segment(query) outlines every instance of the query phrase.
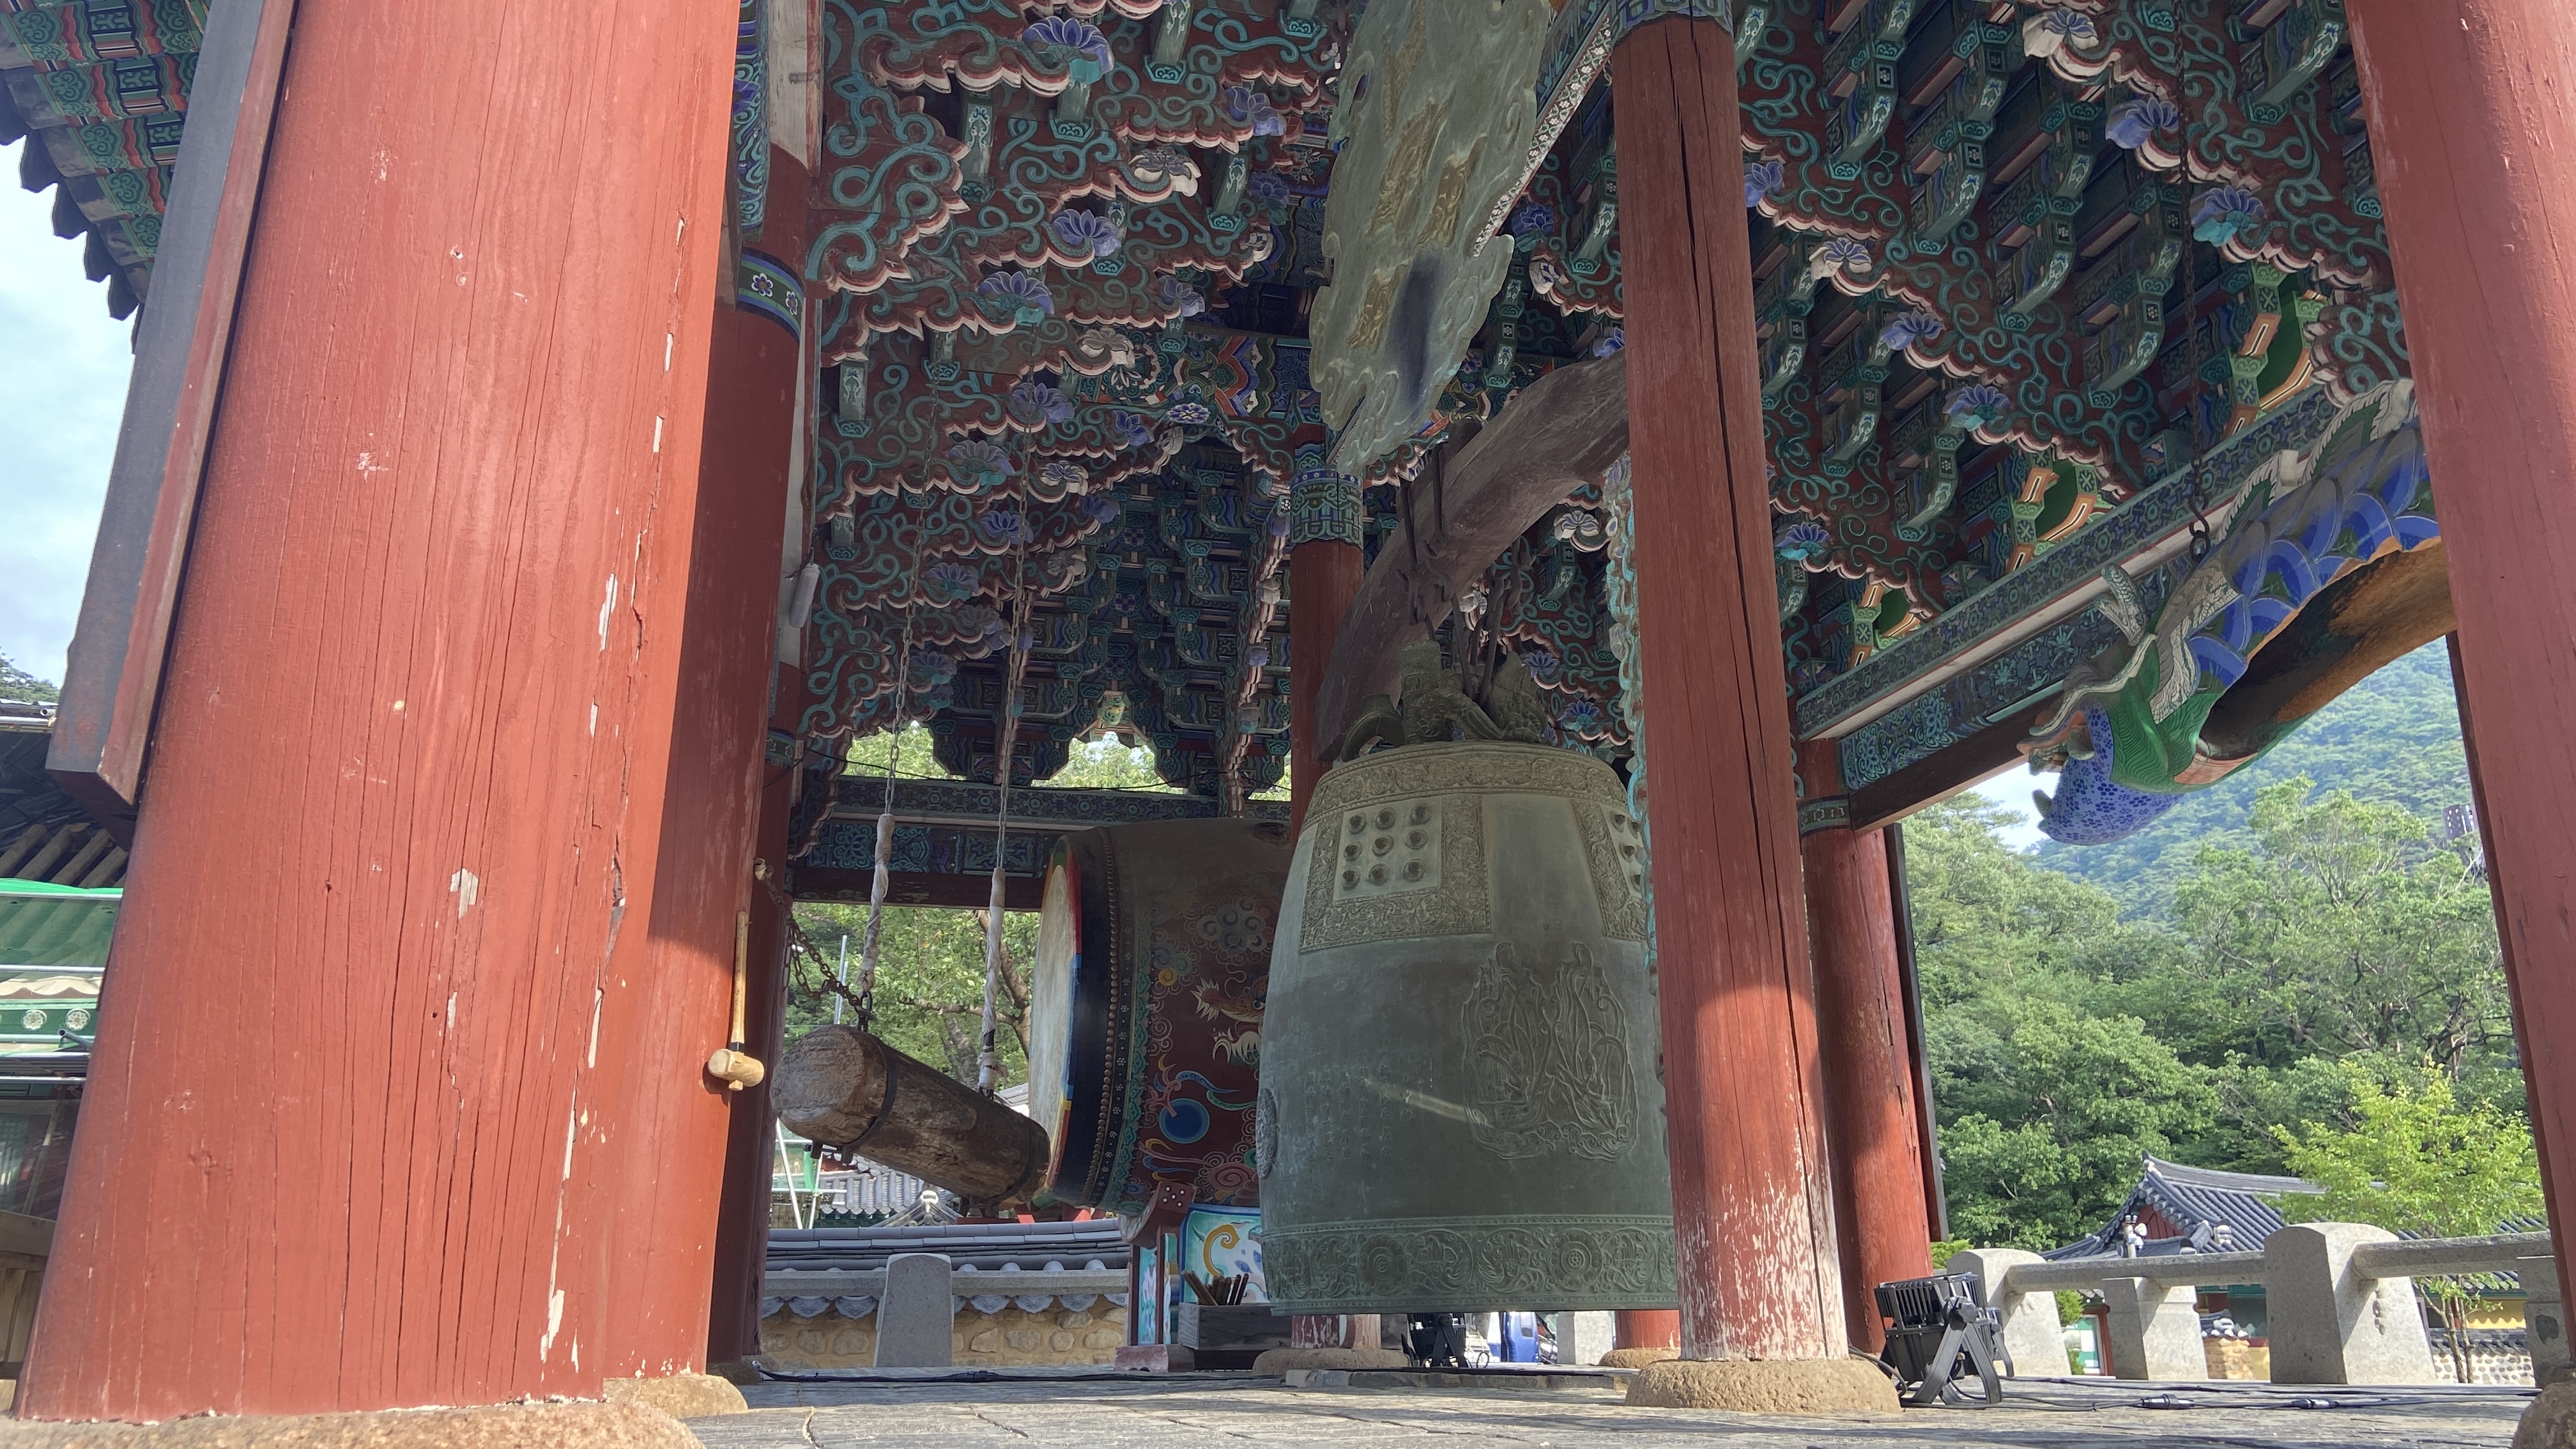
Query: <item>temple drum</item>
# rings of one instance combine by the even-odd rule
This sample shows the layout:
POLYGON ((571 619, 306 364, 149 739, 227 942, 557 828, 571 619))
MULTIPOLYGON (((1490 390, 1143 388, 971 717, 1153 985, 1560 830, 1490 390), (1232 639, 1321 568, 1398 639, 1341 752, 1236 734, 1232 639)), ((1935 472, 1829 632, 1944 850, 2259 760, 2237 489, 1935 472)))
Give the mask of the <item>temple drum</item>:
POLYGON ((870 1032, 846 1024, 816 1027, 787 1046, 771 1084, 771 1102, 781 1122, 791 1131, 848 1156, 864 1156, 948 1190, 974 1205, 1025 1203, 1035 1198, 1046 1161, 1047 1143, 1038 1126, 1007 1105, 899 1051, 870 1032))
POLYGON ((1381 751, 1337 766, 1320 781, 1296 849, 1272 963, 1260 1106, 1264 1260, 1271 1302, 1292 1312, 1659 1308, 1676 1305, 1670 1185, 1638 835, 1616 774, 1593 757, 1535 745, 1430 743, 1381 751))
POLYGON ((1180 1184, 1199 1205, 1257 1206, 1259 1181, 1252 1159, 1265 995, 1290 852, 1283 828, 1228 818, 1122 824, 1070 835, 1059 841, 1046 877, 1030 1005, 1030 1112, 1053 1138, 1045 1189, 1056 1201, 1133 1213, 1165 1185, 1180 1184))

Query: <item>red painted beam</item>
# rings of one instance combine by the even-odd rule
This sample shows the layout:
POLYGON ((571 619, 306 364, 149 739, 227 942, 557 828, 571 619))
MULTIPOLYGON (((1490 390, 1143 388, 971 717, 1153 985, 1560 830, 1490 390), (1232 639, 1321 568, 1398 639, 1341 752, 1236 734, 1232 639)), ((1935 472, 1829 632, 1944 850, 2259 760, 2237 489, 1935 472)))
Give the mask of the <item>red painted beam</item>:
POLYGON ((89 1090, 19 1411, 28 1417, 146 1419, 597 1395, 603 1377, 687 1365, 699 1343, 624 1324, 637 1237, 616 1222, 667 1146, 629 1110, 655 1073, 698 1074, 609 1008, 627 935, 650 930, 687 600, 711 311, 720 247, 735 8, 461 0, 446 6, 307 5, 297 17, 205 465, 89 1090))
MULTIPOLYGON (((2511 770, 2511 787, 2488 793, 2483 814, 2536 1134, 2544 1145, 2576 1141, 2576 863, 2566 822, 2576 814, 2576 743, 2564 723, 2576 710, 2576 595, 2565 562, 2576 546, 2576 228, 2576 12, 2559 0, 2349 0, 2371 140, 2443 527, 2470 746, 2476 759, 2511 770)), ((2576 1166, 2561 1152, 2543 1163, 2562 1283, 2576 1261, 2563 1210, 2576 1202, 2576 1166)))
POLYGON ((1846 1351, 1818 1090, 1813 986, 1800 877, 1787 694, 1779 637, 1732 38, 1720 27, 1677 16, 1646 23, 1621 42, 1611 61, 1620 104, 1621 233, 1628 294, 1626 345, 1640 627, 1643 638, 1661 1008, 1684 1356, 1692 1358, 1838 1358, 1846 1351))

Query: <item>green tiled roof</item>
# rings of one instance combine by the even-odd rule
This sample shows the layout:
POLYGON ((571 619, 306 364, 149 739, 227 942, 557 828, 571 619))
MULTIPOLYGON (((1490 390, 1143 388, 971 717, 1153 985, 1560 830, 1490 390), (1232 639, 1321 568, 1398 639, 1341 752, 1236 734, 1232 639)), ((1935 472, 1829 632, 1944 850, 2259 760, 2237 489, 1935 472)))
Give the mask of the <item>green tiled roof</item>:
POLYGON ((110 311, 121 319, 132 311, 147 289, 206 14, 205 0, 0 0, 0 145, 29 138, 21 156, 21 182, 29 191, 56 188, 55 230, 67 238, 86 236, 86 265, 92 280, 108 280, 110 311))
POLYGON ((122 895, 120 888, 87 890, 32 881, 0 880, 0 969, 28 966, 104 966, 122 895))

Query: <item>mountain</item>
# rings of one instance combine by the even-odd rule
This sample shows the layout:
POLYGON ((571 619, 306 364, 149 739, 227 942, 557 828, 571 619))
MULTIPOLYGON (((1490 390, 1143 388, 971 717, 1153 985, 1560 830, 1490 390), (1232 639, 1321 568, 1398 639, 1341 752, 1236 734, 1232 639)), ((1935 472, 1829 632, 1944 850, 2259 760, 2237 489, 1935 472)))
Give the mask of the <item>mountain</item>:
POLYGON ((2469 803, 2469 787, 2447 651, 2438 641, 2385 666, 2319 712, 2262 758, 2204 791, 2188 796, 2149 828, 2123 841, 2094 847, 2042 842, 2033 858, 2042 866, 2101 887, 2120 900, 2125 915, 2160 915, 2171 890, 2204 845, 2243 848, 2252 842, 2244 824, 2258 790, 2303 774, 2323 792, 2342 788, 2361 799, 2402 805, 2437 827, 2444 807, 2469 803))

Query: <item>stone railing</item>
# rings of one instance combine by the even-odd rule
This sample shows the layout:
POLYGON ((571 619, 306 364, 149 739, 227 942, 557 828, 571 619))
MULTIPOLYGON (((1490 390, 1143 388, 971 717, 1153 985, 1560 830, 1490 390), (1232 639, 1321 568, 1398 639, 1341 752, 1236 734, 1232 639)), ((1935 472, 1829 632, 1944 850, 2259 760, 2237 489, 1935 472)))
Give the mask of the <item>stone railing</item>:
MULTIPOLYGON (((982 1272, 964 1268, 954 1275, 955 1293, 954 1311, 993 1314, 1012 1304, 1029 1313, 1043 1312, 1060 1301, 1079 1312, 1104 1297, 1123 1307, 1128 1288, 1126 1271, 1113 1269, 982 1272)), ((828 1307, 853 1320, 872 1315, 883 1292, 886 1274, 881 1270, 770 1271, 763 1278, 764 1316, 777 1304, 806 1317, 817 1316, 828 1307)))
POLYGON ((2064 1373, 2065 1350, 2053 1293, 2064 1290, 2099 1293, 2107 1306, 2108 1358, 2118 1378, 2149 1380, 2206 1378, 2195 1291, 2200 1286, 2260 1283, 2266 1292, 2272 1382, 2284 1384, 2417 1384, 2449 1381, 2435 1366, 2412 1282, 2414 1277, 2500 1272, 2518 1273, 2527 1293, 2528 1338, 2538 1381, 2570 1362, 2549 1234, 2513 1234, 2457 1239, 2403 1240, 2379 1227, 2313 1222, 2275 1230, 2261 1251, 2047 1261, 2032 1253, 2001 1248, 1956 1253, 1947 1271, 1975 1276, 2002 1320, 2002 1337, 2019 1373, 2064 1373))
MULTIPOLYGON (((1123 1269, 984 1271, 961 1269, 952 1278, 953 1353, 958 1367, 1109 1364, 1125 1337, 1128 1273, 1123 1269)), ((864 1369, 873 1362, 878 1312, 888 1274, 881 1270, 772 1270, 763 1276, 761 1339, 764 1360, 781 1369, 830 1371, 864 1369)))

